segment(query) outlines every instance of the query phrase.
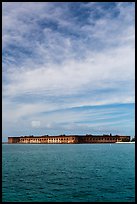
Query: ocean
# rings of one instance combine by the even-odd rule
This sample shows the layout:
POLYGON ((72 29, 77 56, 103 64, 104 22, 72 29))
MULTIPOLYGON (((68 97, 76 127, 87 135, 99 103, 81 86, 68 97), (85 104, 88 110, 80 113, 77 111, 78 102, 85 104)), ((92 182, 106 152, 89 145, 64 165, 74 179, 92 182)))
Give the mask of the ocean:
POLYGON ((2 144, 2 201, 5 202, 78 202, 135 202, 135 144, 2 144))

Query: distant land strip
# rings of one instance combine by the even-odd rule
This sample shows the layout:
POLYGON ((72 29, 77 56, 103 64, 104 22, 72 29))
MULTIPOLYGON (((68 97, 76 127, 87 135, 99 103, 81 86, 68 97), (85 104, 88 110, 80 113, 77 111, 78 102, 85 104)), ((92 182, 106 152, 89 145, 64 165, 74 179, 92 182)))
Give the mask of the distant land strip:
POLYGON ((67 135, 63 134, 65 135, 51 136, 47 135, 39 136, 28 136, 12 137, 8 137, 8 144, 45 144, 76 144, 93 143, 108 143, 125 142, 130 142, 130 136, 112 135, 113 134, 107 135, 92 135, 88 134, 84 135, 67 135))

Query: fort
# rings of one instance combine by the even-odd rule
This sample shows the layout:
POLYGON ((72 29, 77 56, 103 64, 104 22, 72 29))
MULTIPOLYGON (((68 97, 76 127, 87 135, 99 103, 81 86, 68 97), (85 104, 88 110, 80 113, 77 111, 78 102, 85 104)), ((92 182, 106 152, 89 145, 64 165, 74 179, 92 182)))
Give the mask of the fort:
POLYGON ((40 136, 28 136, 12 137, 8 137, 8 143, 11 144, 47 144, 76 144, 93 143, 108 143, 125 142, 129 142, 130 140, 130 136, 124 136, 116 135, 112 136, 111 134, 109 135, 95 135, 88 134, 84 135, 66 135, 50 136, 46 135, 40 136))

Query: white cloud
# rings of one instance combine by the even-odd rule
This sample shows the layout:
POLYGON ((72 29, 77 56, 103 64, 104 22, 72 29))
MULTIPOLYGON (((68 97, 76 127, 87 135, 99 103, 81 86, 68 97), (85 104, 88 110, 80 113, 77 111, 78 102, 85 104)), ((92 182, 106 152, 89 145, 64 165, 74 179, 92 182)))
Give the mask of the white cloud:
MULTIPOLYGON (((81 91, 85 91, 87 88, 91 91, 106 88, 106 87, 119 89, 121 91, 119 88, 120 83, 123 83, 123 90, 126 89, 126 85, 129 81, 131 85, 131 90, 127 90, 127 92, 123 92, 124 96, 127 94, 125 98, 129 97, 130 92, 134 87, 134 53, 134 49, 130 47, 123 47, 121 48, 115 49, 112 51, 110 50, 101 54, 92 55, 87 57, 83 62, 74 61, 67 61, 60 68, 60 65, 49 65, 48 67, 43 65, 35 69, 31 68, 29 69, 26 67, 20 70, 14 70, 9 73, 7 73, 7 77, 11 83, 3 86, 4 95, 13 97, 24 94, 29 93, 46 95, 54 95, 61 96, 70 94, 75 94, 81 91), (93 57, 94 61, 89 60, 93 57)), ((134 97, 131 94, 130 97, 134 97)), ((130 93, 133 94, 133 92, 130 93)), ((121 100, 121 98, 118 99, 121 100)))
POLYGON ((40 121, 32 121, 31 124, 32 127, 36 128, 40 127, 40 123, 41 125, 40 121))

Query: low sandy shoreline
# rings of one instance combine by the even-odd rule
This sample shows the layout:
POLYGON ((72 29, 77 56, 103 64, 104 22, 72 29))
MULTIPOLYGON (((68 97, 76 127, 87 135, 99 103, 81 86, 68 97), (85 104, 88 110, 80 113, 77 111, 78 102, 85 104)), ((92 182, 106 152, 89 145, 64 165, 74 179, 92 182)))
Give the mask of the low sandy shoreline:
POLYGON ((123 144, 135 144, 135 142, 115 142, 120 144, 122 143, 123 144))

